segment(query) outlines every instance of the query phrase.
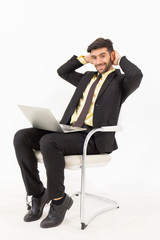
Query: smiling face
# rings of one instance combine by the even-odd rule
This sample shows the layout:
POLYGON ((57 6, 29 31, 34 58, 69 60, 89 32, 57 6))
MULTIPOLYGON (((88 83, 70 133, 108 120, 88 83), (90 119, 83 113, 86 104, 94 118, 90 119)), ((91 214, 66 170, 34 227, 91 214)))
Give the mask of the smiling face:
POLYGON ((102 48, 94 49, 91 51, 91 56, 92 62, 95 67, 99 73, 103 73, 108 71, 109 70, 113 69, 112 63, 113 59, 114 52, 110 53, 108 51, 106 47, 102 48))

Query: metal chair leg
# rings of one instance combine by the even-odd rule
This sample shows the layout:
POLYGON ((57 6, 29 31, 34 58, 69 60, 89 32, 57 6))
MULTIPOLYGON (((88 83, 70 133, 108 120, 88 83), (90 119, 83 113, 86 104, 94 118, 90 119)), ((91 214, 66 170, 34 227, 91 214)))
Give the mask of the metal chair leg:
POLYGON ((84 230, 87 226, 95 217, 104 212, 108 210, 113 209, 119 208, 119 204, 115 201, 108 199, 104 198, 94 195, 86 193, 85 192, 86 171, 86 159, 87 149, 88 143, 91 137, 94 133, 99 131, 99 129, 95 129, 88 133, 88 134, 85 140, 83 148, 82 162, 81 173, 81 194, 80 211, 81 225, 81 229, 84 230), (85 199, 86 195, 90 196, 91 197, 98 198, 99 200, 107 202, 112 204, 112 207, 103 208, 102 210, 95 212, 86 222, 85 215, 85 199))
POLYGON ((81 230, 84 230, 93 219, 97 216, 107 211, 119 208, 119 206, 118 202, 115 201, 110 199, 95 195, 88 193, 84 193, 84 198, 82 198, 82 196, 81 192, 75 192, 75 193, 71 195, 71 197, 78 196, 80 196, 81 200, 80 208, 81 224, 81 230), (96 211, 86 219, 85 211, 84 207, 85 205, 86 197, 90 197, 98 200, 101 201, 105 202, 107 206, 101 209, 96 211), (110 206, 107 205, 110 204, 110 206))

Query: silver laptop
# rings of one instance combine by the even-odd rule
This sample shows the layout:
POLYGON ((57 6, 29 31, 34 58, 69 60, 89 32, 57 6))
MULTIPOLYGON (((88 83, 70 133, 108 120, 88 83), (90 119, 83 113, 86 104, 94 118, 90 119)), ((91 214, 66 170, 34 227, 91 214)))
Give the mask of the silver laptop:
POLYGON ((85 128, 73 127, 69 125, 59 124, 59 123, 56 119, 53 114, 48 108, 35 107, 31 106, 19 105, 18 106, 22 111, 33 127, 40 129, 52 131, 57 132, 61 132, 65 133, 72 132, 83 131, 87 129, 85 128))

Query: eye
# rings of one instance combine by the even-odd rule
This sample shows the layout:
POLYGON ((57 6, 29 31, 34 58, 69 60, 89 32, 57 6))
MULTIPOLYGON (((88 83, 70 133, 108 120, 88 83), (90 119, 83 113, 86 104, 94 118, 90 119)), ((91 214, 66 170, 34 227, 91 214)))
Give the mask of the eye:
POLYGON ((92 59, 96 59, 96 57, 92 55, 91 57, 92 59))

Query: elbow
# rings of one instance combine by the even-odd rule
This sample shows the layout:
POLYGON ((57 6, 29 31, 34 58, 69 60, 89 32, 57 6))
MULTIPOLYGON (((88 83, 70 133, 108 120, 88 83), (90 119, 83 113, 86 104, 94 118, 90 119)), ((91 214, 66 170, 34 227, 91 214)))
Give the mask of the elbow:
POLYGON ((57 69, 57 73, 59 76, 63 76, 62 75, 61 67, 57 69))
POLYGON ((143 77, 143 72, 142 74, 141 69, 139 75, 140 79, 144 78, 143 77))
POLYGON ((138 88, 141 82, 143 77, 143 72, 142 74, 141 70, 137 76, 137 82, 139 83, 138 86, 138 88))
POLYGON ((132 84, 134 86, 135 84, 135 88, 138 88, 141 82, 143 77, 143 74, 140 69, 139 71, 130 77, 128 82, 129 86, 131 82, 131 86, 132 84))

